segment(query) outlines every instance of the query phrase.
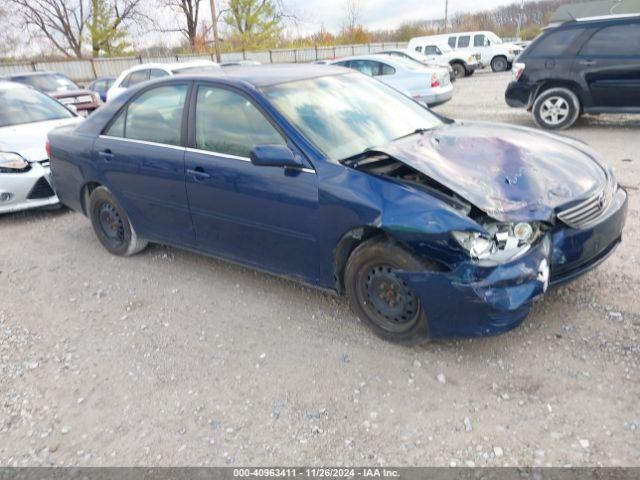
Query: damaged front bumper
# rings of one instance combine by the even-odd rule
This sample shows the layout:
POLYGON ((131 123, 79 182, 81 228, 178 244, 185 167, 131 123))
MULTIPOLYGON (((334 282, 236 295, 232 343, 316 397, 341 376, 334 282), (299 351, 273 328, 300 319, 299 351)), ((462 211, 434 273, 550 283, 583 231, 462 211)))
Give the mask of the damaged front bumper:
POLYGON ((618 189, 610 206, 600 219, 588 228, 576 229, 562 226, 546 233, 544 237, 522 257, 506 263, 490 267, 483 267, 472 261, 462 263, 452 271, 396 272, 411 288, 420 299, 427 318, 431 338, 473 337, 499 334, 517 327, 529 313, 533 300, 545 292, 548 286, 571 280, 594 268, 613 252, 620 242, 627 211, 627 193, 622 189, 618 189))

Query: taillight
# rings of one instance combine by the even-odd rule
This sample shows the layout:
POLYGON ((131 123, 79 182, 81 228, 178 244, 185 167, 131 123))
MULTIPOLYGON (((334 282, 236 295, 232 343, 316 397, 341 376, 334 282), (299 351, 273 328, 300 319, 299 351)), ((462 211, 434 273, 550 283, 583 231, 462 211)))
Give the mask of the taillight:
POLYGON ((512 67, 512 76, 514 81, 518 81, 522 75, 525 69, 525 64, 523 63, 514 63, 512 67))
POLYGON ((50 144, 49 140, 47 140, 45 145, 46 155, 47 153, 47 158, 51 159, 51 151, 50 144))
POLYGON ((441 86, 439 79, 436 73, 433 73, 431 77, 431 87, 433 88, 441 86))

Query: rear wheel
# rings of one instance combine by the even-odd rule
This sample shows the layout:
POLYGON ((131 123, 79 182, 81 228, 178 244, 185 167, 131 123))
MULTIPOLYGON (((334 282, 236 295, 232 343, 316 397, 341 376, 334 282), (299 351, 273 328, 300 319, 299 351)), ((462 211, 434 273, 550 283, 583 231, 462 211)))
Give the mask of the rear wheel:
POLYGON ((564 129, 569 127, 574 124, 580 114, 580 101, 572 90, 560 87, 558 88, 553 88, 543 91, 536 99, 533 104, 532 111, 536 124, 541 127, 547 129, 564 129))
POLYGON ((416 344, 425 342, 428 338, 427 320, 419 298, 414 294, 408 284, 396 274, 396 270, 413 271, 422 271, 426 268, 421 261, 394 243, 379 239, 373 239, 358 246, 351 255, 345 271, 345 284, 351 307, 358 317, 367 323, 372 330, 383 339, 404 344, 416 344))
POLYGON ((466 70, 464 66, 460 63, 453 63, 451 64, 454 74, 455 78, 458 79, 464 77, 466 74, 466 70))
POLYGON ((492 71, 497 72, 502 72, 507 70, 508 68, 508 63, 506 58, 501 56, 497 56, 499 57, 494 57, 491 62, 491 65, 492 71))
POLYGON ((147 246, 148 242, 138 237, 125 212, 115 199, 113 195, 106 187, 100 186, 93 190, 90 197, 89 214, 95 232, 98 238, 104 247, 113 254, 121 256, 129 256, 141 251, 147 246))

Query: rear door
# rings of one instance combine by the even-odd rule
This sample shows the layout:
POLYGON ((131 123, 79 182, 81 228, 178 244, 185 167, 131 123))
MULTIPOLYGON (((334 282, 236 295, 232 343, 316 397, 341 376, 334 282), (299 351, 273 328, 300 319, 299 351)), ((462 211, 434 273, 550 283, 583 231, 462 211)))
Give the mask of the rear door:
POLYGON ((155 87, 145 90, 126 105, 94 143, 94 160, 103 177, 103 181, 113 192, 129 216, 140 235, 152 240, 164 240, 171 244, 192 245, 195 237, 187 203, 185 185, 183 136, 187 136, 183 123, 186 100, 190 85, 186 82, 155 87))
POLYGON ((574 71, 581 77, 582 81, 587 87, 591 100, 587 106, 596 109, 636 109, 640 107, 640 21, 608 26, 598 30, 590 37, 579 52, 575 62, 574 71))

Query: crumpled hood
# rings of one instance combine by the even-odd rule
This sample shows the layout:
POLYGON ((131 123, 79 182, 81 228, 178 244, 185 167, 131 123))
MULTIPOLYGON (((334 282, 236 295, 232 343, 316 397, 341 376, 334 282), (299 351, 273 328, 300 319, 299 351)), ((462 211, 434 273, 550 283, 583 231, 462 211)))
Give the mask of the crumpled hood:
POLYGON ((448 188, 495 219, 501 221, 552 221, 557 207, 594 194, 605 184, 608 174, 607 167, 598 162, 594 153, 589 147, 574 140, 527 128, 487 123, 464 122, 446 125, 419 135, 413 135, 376 149, 415 169, 448 188))
POLYGON ((44 160, 47 158, 46 147, 47 136, 48 132, 57 127, 78 123, 82 121, 82 117, 75 116, 62 119, 10 126, 0 128, 0 151, 6 151, 20 154, 25 159, 31 162, 44 160))

